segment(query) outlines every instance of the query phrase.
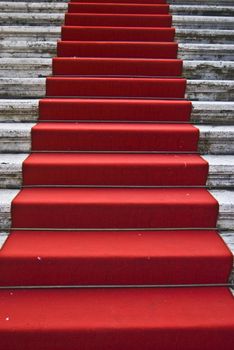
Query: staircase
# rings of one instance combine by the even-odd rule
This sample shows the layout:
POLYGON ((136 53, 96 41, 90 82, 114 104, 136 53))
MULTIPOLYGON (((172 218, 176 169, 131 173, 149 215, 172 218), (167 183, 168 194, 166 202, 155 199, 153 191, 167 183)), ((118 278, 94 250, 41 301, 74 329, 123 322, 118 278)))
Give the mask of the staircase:
POLYGON ((81 3, 60 1, 30 2, 0 1, 0 56, 0 191, 1 245, 5 242, 12 226, 11 233, 0 254, 0 327, 4 349, 63 349, 67 346, 72 349, 181 349, 196 350, 203 344, 203 349, 231 349, 234 344, 233 300, 230 293, 232 256, 234 249, 234 156, 234 118, 234 7, 231 0, 185 1, 170 1, 170 17, 165 0, 93 1, 79 1, 81 3))

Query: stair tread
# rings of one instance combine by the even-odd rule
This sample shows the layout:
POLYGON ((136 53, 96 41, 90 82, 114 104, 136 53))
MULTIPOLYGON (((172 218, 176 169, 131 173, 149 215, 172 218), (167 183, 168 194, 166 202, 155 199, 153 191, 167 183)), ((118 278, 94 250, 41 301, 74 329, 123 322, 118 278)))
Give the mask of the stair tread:
POLYGON ((167 28, 143 27, 119 27, 107 26, 103 27, 95 26, 62 26, 61 33, 61 39, 64 41, 69 41, 73 40, 86 41, 90 40, 101 41, 131 41, 166 42, 170 42, 174 41, 175 29, 170 27, 171 28, 167 28))
POLYGON ((182 73, 182 61, 178 59, 167 59, 163 60, 157 59, 147 59, 114 58, 64 58, 58 57, 53 59, 53 74, 56 75, 125 75, 129 76, 133 75, 144 76, 162 76, 166 77, 175 76, 180 76, 182 73))
POLYGON ((23 181, 24 185, 56 185, 121 186, 174 186, 178 185, 197 186, 204 186, 206 182, 208 167, 208 163, 198 155, 140 154, 97 154, 41 153, 36 153, 31 155, 24 161, 23 168, 23 181))
POLYGON ((206 189, 188 188, 153 188, 147 189, 85 188, 25 188, 17 195, 12 204, 12 224, 13 228, 23 227, 34 228, 129 228, 154 228, 159 227, 176 228, 206 227, 211 228, 216 226, 218 210, 218 203, 214 198, 206 189), (27 218, 24 214, 27 209, 27 218))
POLYGON ((32 128, 32 149, 38 151, 42 150, 47 151, 99 151, 144 151, 167 152, 173 151, 182 152, 196 152, 199 135, 199 130, 191 124, 169 124, 113 123, 61 123, 39 123, 32 128))
POLYGON ((44 350, 50 349, 56 345, 56 350, 60 350, 69 345, 74 349, 114 349, 124 348, 127 342, 129 347, 140 349, 144 348, 146 343, 149 350, 157 349, 162 350, 169 348, 175 343, 181 348, 194 350, 200 347, 201 341, 204 345, 204 350, 219 347, 226 350, 233 346, 234 319, 233 314, 233 298, 228 288, 203 288, 169 289, 140 289, 108 290, 104 289, 86 290, 9 290, 0 292, 0 304, 2 317, 0 321, 1 337, 1 343, 4 349, 16 350, 27 341, 27 346, 36 349, 41 349, 41 343, 44 350), (194 332, 196 328, 196 335, 190 343, 194 332), (14 329, 14 337, 12 337, 12 329, 14 329))
POLYGON ((60 285, 81 284, 85 285, 124 284, 164 284, 225 283, 228 279, 232 266, 232 255, 216 231, 115 231, 12 231, 8 239, 0 252, 0 285, 60 285))

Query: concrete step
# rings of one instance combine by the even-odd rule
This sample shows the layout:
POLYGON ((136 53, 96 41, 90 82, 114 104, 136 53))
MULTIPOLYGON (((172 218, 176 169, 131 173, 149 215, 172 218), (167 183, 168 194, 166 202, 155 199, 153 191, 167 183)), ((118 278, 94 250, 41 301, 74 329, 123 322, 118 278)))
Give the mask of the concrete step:
MULTIPOLYGON (((192 101, 193 108, 192 113, 192 122, 199 124, 233 124, 234 116, 234 102, 204 102, 192 101)), ((0 99, 0 122, 36 122, 38 117, 38 99, 0 99)))
MULTIPOLYGON (((24 40, 28 41, 37 40, 41 41, 52 40, 59 40, 60 38, 61 29, 60 26, 20 26, 0 26, 0 40, 3 41, 11 39, 15 40, 17 37, 17 41, 24 40)), ((232 44, 234 40, 234 30, 205 29, 181 29, 177 29, 175 39, 182 43, 192 43, 196 42, 203 43, 219 43, 232 44)))
MULTIPOLYGON (((209 176, 207 182, 207 186, 210 188, 229 188, 234 186, 234 156, 224 155, 205 155, 204 158, 208 161, 209 165, 209 176)), ((28 154, 13 154, 0 154, 0 188, 19 188, 22 184, 22 165, 23 161, 27 158, 28 154)))
MULTIPOLYGON (((220 230, 225 230, 234 231, 234 191, 224 190, 212 190, 210 191, 218 201, 220 208, 219 213, 219 217, 217 225, 220 230)), ((11 203, 12 201, 19 191, 20 190, 14 189, 0 189, 0 196, 1 200, 0 205, 0 231, 5 232, 10 229, 11 221, 10 208, 11 210, 11 203)))
MULTIPOLYGON (((10 26, 14 25, 22 25, 39 26, 43 25, 50 26, 63 25, 64 21, 64 13, 15 13, 0 13, 1 22, 1 26, 6 25, 10 26)), ((186 16, 186 12, 182 15, 173 15, 173 21, 172 25, 176 28, 194 28, 203 29, 207 28, 222 29, 234 29, 234 17, 221 16, 219 13, 219 16, 205 16, 192 15, 186 16)), ((92 25, 92 22, 89 23, 92 25)))
MULTIPOLYGON (((52 74, 52 60, 44 58, 0 58, 0 78, 8 78, 14 77, 21 78, 35 78, 48 76, 52 74)), ((222 80, 228 79, 232 76, 234 76, 234 62, 228 61, 184 61, 183 66, 183 76, 188 79, 194 79, 213 80, 217 79, 222 80)))
MULTIPOLYGON (((206 5, 204 5, 204 1, 177 1, 170 1, 171 5, 170 10, 173 15, 183 14, 184 15, 204 15, 230 16, 234 15, 234 10, 233 6, 227 6, 233 4, 232 0, 226 1, 228 5, 218 6, 223 4, 225 2, 215 1, 206 1, 206 5)), ((0 12, 9 13, 47 13, 64 13, 67 9, 67 2, 33 2, 4 1, 0 1, 0 12)))
MULTIPOLYGON (((57 43, 56 40, 50 41, 39 41, 35 40, 25 41, 17 41, 14 39, 1 41, 0 42, 0 57, 5 58, 49 58, 55 56, 56 54, 57 43)), ((185 60, 208 60, 215 61, 219 60, 224 61, 230 61, 234 60, 234 45, 216 44, 196 44, 192 43, 188 44, 179 44, 178 57, 185 60)))
MULTIPOLYGON (((234 81, 230 80, 187 80, 187 97, 192 100, 207 101, 232 101, 234 97, 234 81)), ((45 96, 45 78, 0 78, 0 98, 40 98, 45 96)))
MULTIPOLYGON (((234 126, 228 125, 230 126, 198 125, 197 126, 200 131, 199 151, 203 154, 224 154, 229 155, 233 154, 234 150, 234 126)), ((4 153, 9 153, 13 152, 16 153, 29 152, 31 148, 31 129, 34 124, 32 123, 0 123, 0 151, 4 153)))

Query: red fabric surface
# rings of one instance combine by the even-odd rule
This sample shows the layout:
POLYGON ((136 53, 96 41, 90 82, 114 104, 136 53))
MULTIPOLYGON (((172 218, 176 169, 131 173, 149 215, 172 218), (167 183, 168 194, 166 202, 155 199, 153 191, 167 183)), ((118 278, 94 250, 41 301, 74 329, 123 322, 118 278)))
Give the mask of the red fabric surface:
POLYGON ((68 3, 68 12, 71 13, 115 13, 124 14, 128 13, 137 14, 168 14, 169 10, 169 5, 165 4, 147 4, 137 3, 141 0, 139 0, 135 3, 125 3, 127 4, 121 3, 85 3, 87 4, 81 3, 68 3))
POLYGON ((91 290, 36 290, 0 291, 0 308, 2 317, 0 319, 1 345, 5 350, 33 349, 38 350, 63 350, 68 348, 75 350, 117 350, 121 349, 174 350, 180 349, 195 350, 202 348, 202 350, 229 350, 233 348, 234 342, 234 306, 232 294, 227 288, 207 288, 169 289, 123 289, 107 290, 103 289, 91 290))
POLYGON ((136 189, 96 188, 24 188, 16 197, 12 203, 12 228, 124 228, 190 228, 215 227, 218 213, 218 203, 206 189, 184 188, 136 189))
POLYGON ((24 185, 102 185, 110 186, 114 185, 121 186, 185 186, 205 185, 208 171, 208 163, 198 155, 140 154, 94 154, 40 153, 30 155, 24 162, 23 167, 23 181, 24 185))
POLYGON ((117 232, 105 231, 78 231, 72 232, 42 231, 13 231, 0 253, 0 285, 72 285, 139 284, 168 284, 225 283, 232 268, 232 255, 216 231, 121 231, 117 232))
POLYGON ((167 124, 107 123, 40 123, 32 128, 32 150, 42 151, 140 151, 185 152, 189 151, 193 152, 197 150, 197 144, 199 136, 199 130, 190 124, 167 124))
POLYGON ((106 41, 102 42, 88 41, 84 42, 80 41, 58 41, 57 48, 57 53, 59 57, 113 57, 140 58, 176 58, 177 54, 178 44, 174 42, 117 42, 106 41))
POLYGON ((77 3, 75 4, 84 3, 118 3, 116 4, 123 3, 131 3, 138 4, 136 3, 143 4, 166 4, 167 2, 167 0, 78 0, 70 0, 69 3, 77 3))
POLYGON ((67 13, 65 16, 65 25, 72 26, 109 26, 132 27, 170 27, 172 24, 172 15, 152 15, 146 14, 140 16, 136 14, 102 14, 97 13, 93 14, 81 14, 67 13))
POLYGON ((101 58, 57 58, 59 57, 53 59, 53 74, 56 75, 103 75, 107 75, 146 76, 178 76, 182 74, 182 66, 183 64, 181 60, 167 60, 147 59, 133 59, 125 58, 119 59, 101 58))
POLYGON ((185 93, 186 84, 186 80, 181 78, 168 79, 156 78, 141 78, 99 77, 48 77, 46 80, 46 92, 47 96, 77 96, 98 97, 96 96, 105 97, 138 97, 171 98, 183 98, 185 93))
POLYGON ((79 26, 63 26, 61 32, 61 39, 64 41, 74 41, 72 40, 87 41, 91 40, 94 41, 134 41, 157 42, 170 42, 174 40, 175 30, 174 28, 162 28, 146 27, 142 28, 136 27, 104 27, 94 26, 90 27, 86 26, 85 27, 79 26))
POLYGON ((104 99, 57 99, 55 98, 51 99, 47 98, 39 101, 39 121, 53 120, 70 121, 68 120, 87 121, 98 121, 146 121, 168 121, 185 122, 189 120, 192 107, 191 101, 182 100, 178 101, 174 100, 169 101, 157 100, 152 100, 104 99))

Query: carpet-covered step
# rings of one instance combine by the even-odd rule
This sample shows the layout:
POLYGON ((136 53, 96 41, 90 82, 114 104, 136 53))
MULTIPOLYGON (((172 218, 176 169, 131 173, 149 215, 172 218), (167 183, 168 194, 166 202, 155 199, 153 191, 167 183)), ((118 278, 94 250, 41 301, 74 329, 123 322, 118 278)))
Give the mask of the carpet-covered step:
MULTIPOLYGON (((69 74, 67 73, 74 74, 67 62, 72 63, 72 67, 76 69, 76 74, 97 75, 108 74, 120 74, 129 75, 130 72, 140 76, 145 75, 151 75, 156 76, 163 73, 158 69, 167 69, 165 75, 171 76, 181 74, 180 64, 182 68, 182 63, 180 60, 166 59, 148 59, 104 58, 89 58, 83 57, 77 58, 68 57, 66 58, 60 57, 55 59, 54 65, 56 68, 54 71, 55 74, 69 74), (113 62, 117 66, 116 68, 109 64, 113 62), (122 67, 128 67, 129 71, 127 71, 122 67), (146 61, 146 65, 142 65, 140 64, 146 61), (62 61, 67 64, 63 66, 62 61), (99 70, 95 69, 98 65, 99 70), (85 66, 88 71, 84 70, 85 66), (91 64, 95 61, 95 65, 91 64), (104 65, 100 63, 106 63, 104 65)), ((32 77, 32 78, 48 76, 52 74, 52 60, 47 58, 0 58, 0 77, 20 77, 25 78, 32 77)), ((188 61, 183 61, 183 76, 188 79, 228 80, 234 73, 234 62, 228 61, 208 61, 200 60, 188 61)))
MULTIPOLYGON (((55 13, 61 17, 63 13, 67 10, 67 3, 63 2, 33 2, 18 2, 2 1, 0 4, 0 11, 3 13, 23 13, 23 15, 30 13, 42 13, 46 15, 50 14, 52 17, 55 13)), ((216 0, 216 5, 210 4, 206 1, 207 5, 202 4, 199 5, 197 1, 191 5, 185 4, 184 1, 182 5, 178 5, 179 1, 175 1, 177 2, 170 5, 170 12, 174 15, 195 15, 204 16, 224 16, 228 17, 230 16, 234 16, 234 11, 233 6, 229 6, 225 5, 217 6, 221 3, 216 0)), ((232 5, 231 1, 228 5, 232 5)))
POLYGON ((89 42, 75 41, 59 41, 57 45, 57 52, 58 56, 63 57, 98 57, 137 58, 149 58, 176 59, 177 57, 178 44, 174 42, 157 42, 152 43, 142 42, 97 42, 93 41, 89 42))
MULTIPOLYGON (((153 105, 157 105, 157 101, 153 100, 134 100, 138 108, 136 109, 133 108, 133 101, 128 101, 119 99, 115 100, 106 99, 81 99, 77 100, 71 99, 62 100, 58 99, 47 99, 42 101, 44 105, 40 112, 40 118, 43 115, 44 120, 52 120, 56 121, 59 116, 59 120, 68 120, 72 117, 73 119, 78 121, 81 116, 75 114, 82 107, 83 103, 86 107, 82 109, 83 113, 82 117, 85 117, 85 112, 87 109, 86 119, 90 120, 91 116, 92 106, 94 105, 98 112, 99 117, 106 120, 109 120, 109 113, 106 114, 105 103, 111 103, 112 102, 115 107, 114 109, 110 109, 114 116, 116 121, 123 115, 125 120, 127 120, 131 114, 131 110, 133 110, 135 115, 134 120, 136 120, 138 115, 138 110, 141 118, 141 110, 138 106, 142 103, 153 105), (129 104, 131 106, 128 115, 124 114, 125 110, 129 108, 129 104), (71 107, 62 110, 62 106, 67 106, 71 105, 71 107), (74 109, 77 106, 77 102, 79 107, 73 115, 74 109), (121 113, 114 114, 115 108, 121 113), (98 108, 99 103, 102 108, 98 108), (63 112, 59 115, 60 110, 63 112), (74 101, 74 108, 72 107, 74 101)), ((229 124, 233 124, 234 112, 234 102, 200 101, 192 101, 192 106, 191 121, 197 124, 212 124, 216 125, 229 124)), ((0 121, 9 123, 14 122, 27 122, 29 123, 37 121, 38 117, 39 101, 38 99, 0 99, 0 121)), ((146 108, 148 115, 144 117, 145 122, 150 114, 151 108, 155 111, 155 114, 151 114, 151 118, 155 115, 160 116, 160 120, 164 116, 170 118, 171 122, 174 115, 173 110, 169 108, 168 112, 163 115, 159 115, 159 109, 153 109, 156 107, 146 108)), ((179 118, 179 112, 178 103, 189 107, 189 102, 180 100, 181 101, 172 101, 175 103, 177 112, 177 121, 179 118)), ((189 117, 190 109, 187 109, 187 113, 181 114, 181 120, 187 121, 189 117)), ((111 108, 109 104, 107 108, 111 108)), ((165 102, 161 101, 162 105, 165 102)), ((168 105, 170 108, 171 104, 168 105)))
MULTIPOLYGON (((187 15, 185 10, 179 15, 173 15, 172 23, 170 17, 172 15, 166 14, 161 15, 159 14, 144 14, 140 15, 134 14, 119 14, 115 13, 111 14, 93 13, 89 14, 83 13, 79 14, 71 13, 67 14, 65 23, 68 25, 86 25, 90 26, 94 25, 103 26, 107 25, 114 26, 134 26, 139 27, 144 26, 153 27, 170 26, 171 24, 177 28, 197 28, 232 29, 234 28, 233 19, 231 16, 232 10, 229 16, 231 17, 223 16, 216 8, 216 14, 211 13, 209 16, 187 15)), ((64 24, 64 13, 16 13, 12 13, 1 13, 1 25, 29 25, 36 26, 41 25, 52 26, 64 24)))
POLYGON ((146 27, 142 28, 136 27, 114 27, 110 26, 102 27, 94 26, 90 27, 78 26, 63 26, 61 30, 61 39, 64 41, 77 41, 75 40, 84 41, 136 41, 153 42, 151 41, 160 42, 170 42, 174 40, 175 28, 158 28, 146 27))
MULTIPOLYGON (((1 42, 0 43, 0 57, 5 58, 51 58, 57 55, 57 50, 56 52, 57 43, 53 38, 52 41, 31 39, 30 42, 25 40, 19 41, 11 39, 1 42)), ((191 43, 189 44, 179 44, 178 56, 180 59, 191 60, 214 60, 229 61, 234 59, 234 45, 218 44, 201 44, 191 43)), ((84 51, 82 56, 78 50, 72 51, 70 46, 69 51, 60 51, 60 55, 65 56, 78 56, 114 57, 129 57, 130 53, 126 50, 122 50, 120 56, 118 53, 118 49, 115 50, 115 55, 111 55, 113 48, 113 42, 107 51, 103 55, 104 48, 111 44, 108 42, 104 43, 96 43, 96 49, 92 50, 89 55, 84 51), (97 53, 93 55, 93 53, 100 51, 97 53), (100 50, 97 49, 99 45, 100 50)), ((134 58, 176 58, 176 54, 177 50, 172 50, 172 52, 169 56, 165 56, 165 50, 163 56, 156 56, 156 51, 152 50, 152 52, 149 51, 147 55, 144 54, 149 43, 146 42, 147 46, 140 46, 138 50, 132 50, 130 57, 134 58)), ((136 43, 132 42, 127 45, 133 45, 136 43)), ((90 44, 94 45, 95 41, 87 45, 86 47, 90 44)), ((79 43, 80 47, 84 43, 79 43)), ((90 50, 93 48, 90 45, 90 50)), ((162 47, 161 45, 160 50, 161 52, 162 47)))
POLYGON ((181 78, 169 78, 165 79, 161 78, 124 78, 94 77, 96 78, 88 77, 50 77, 46 79, 46 96, 50 97, 65 96, 70 97, 74 96, 87 97, 127 97, 134 98, 132 97, 141 98, 183 98, 185 93, 186 85, 186 80, 181 78))
MULTIPOLYGON (((5 41, 13 40, 20 41, 56 41, 60 39, 61 35, 61 30, 60 26, 55 27, 53 26, 0 26, 0 39, 3 45, 5 41)), ((176 31, 175 40, 181 42, 181 46, 184 43, 215 44, 233 44, 234 36, 234 30, 204 29, 184 29, 178 28, 176 31)), ((91 26, 89 31, 84 33, 82 29, 76 29, 82 37, 81 41, 83 41, 85 37, 89 40, 93 40, 93 34, 95 34, 95 40, 102 41, 105 37, 109 41, 111 37, 115 40, 121 41, 121 36, 123 41, 127 41, 127 37, 131 41, 147 40, 149 42, 151 37, 153 41, 158 41, 159 31, 154 38, 150 30, 142 32, 142 28, 137 28, 133 31, 129 31, 130 27, 125 27, 129 30, 126 33, 126 29, 120 30, 121 27, 116 27, 118 30, 111 29, 106 31, 104 27, 99 27, 99 31, 94 33, 91 26), (141 39, 137 39, 139 32, 141 39)), ((164 32, 164 41, 171 41, 174 37, 174 31, 172 27, 168 33, 168 28, 161 28, 160 33, 164 32)), ((75 40, 79 40, 78 39, 74 32, 70 37, 74 35, 75 40)), ((67 39, 70 34, 67 34, 67 39)), ((87 27, 82 27, 86 29, 87 31, 87 27)))
MULTIPOLYGON (((234 231, 234 191, 231 190, 213 189, 209 192, 215 197, 219 204, 219 213, 217 226, 221 231, 224 230, 234 231)), ((11 204, 16 195, 19 193, 19 189, 1 189, 0 192, 1 199, 0 204, 0 231, 8 232, 11 227, 11 204)), ((21 214, 25 219, 25 214, 21 214)))
POLYGON ((233 264, 232 254, 226 246, 217 231, 192 231, 183 231, 12 231, 0 252, 0 286, 55 285, 59 286, 64 285, 148 285, 152 284, 159 285, 224 283, 228 281, 233 264))
MULTIPOLYGON (((55 164, 62 166, 65 170, 69 163, 61 160, 66 159, 68 160, 73 159, 89 159, 89 165, 92 159, 95 159, 92 164, 91 169, 95 167, 99 175, 103 170, 96 167, 100 163, 100 159, 105 159, 110 157, 108 155, 100 154, 91 155, 73 154, 66 154, 66 158, 63 154, 56 154, 54 153, 40 156, 40 154, 34 154, 30 156, 30 162, 32 161, 28 168, 24 165, 25 172, 30 176, 28 180, 28 184, 32 184, 31 172, 43 166, 43 174, 41 171, 36 174, 42 180, 46 174, 54 174, 57 173, 57 183, 61 182, 61 174, 58 174, 57 168, 52 168, 52 163, 46 163, 45 159, 49 161, 55 157, 60 162, 55 164), (40 159, 44 159, 44 162, 38 163, 40 159)), ((209 165, 209 169, 208 178, 206 184, 210 188, 232 188, 234 185, 234 157, 230 155, 207 155, 202 156, 209 165)), ((22 185, 22 166, 28 155, 24 153, 18 154, 7 153, 5 154, 1 154, 0 167, 0 188, 20 188, 22 185)), ((195 156, 177 155, 174 157, 179 160, 192 158, 195 156)), ((132 155, 131 160, 136 158, 140 159, 145 157, 145 155, 132 155)), ((195 161, 194 163, 190 163, 190 169, 197 169, 195 161)), ((119 158, 125 159, 129 158, 129 155, 120 154, 119 158)), ((146 155, 146 158, 152 158, 157 159, 159 156, 146 155)), ((73 168, 77 169, 81 162, 74 164, 73 168)), ((163 158, 161 154, 158 158, 162 158, 166 159, 172 157, 167 155, 163 158)), ((137 173, 137 180, 134 184, 139 184, 139 173, 137 173)), ((121 168, 116 166, 111 171, 111 172, 116 171, 121 168)), ((43 183, 49 183, 49 178, 47 176, 43 183)), ((125 182, 125 173, 121 173, 119 172, 125 182)), ((116 155, 112 155, 112 164, 116 158, 116 155)), ((184 177, 183 172, 180 172, 179 177, 184 177)), ((187 168, 184 163, 183 171, 185 169, 187 174, 187 168)), ((132 169, 131 164, 126 169, 132 169)), ((74 183, 76 183, 78 179, 74 178, 74 183)), ((26 173, 25 173, 24 178, 26 184, 26 173)), ((53 175, 53 184, 55 180, 55 176, 53 175)), ((68 172, 71 179, 71 171, 68 172)), ((158 174, 156 174, 154 178, 158 178, 158 174)), ((99 179, 103 178, 102 173, 99 179)), ((131 172, 131 177, 133 174, 133 169, 131 172)), ((198 180, 197 179, 194 179, 194 183, 198 180)), ((143 170, 144 169, 140 169, 142 174, 143 170)), ((89 171, 88 167, 85 171, 89 171)), ((107 175, 110 176, 110 171, 107 175)), ((86 161, 86 167, 88 162, 86 161)), ((66 176, 66 181, 68 180, 66 176)))
POLYGON ((29 156, 23 163, 23 182, 24 186, 41 186, 45 185, 52 186, 56 185, 75 186, 128 186, 132 187, 137 186, 204 186, 206 182, 208 171, 208 163, 198 155, 142 154, 95 154, 37 153, 29 156))
POLYGON ((5 350, 17 350, 24 347, 27 339, 27 346, 36 350, 62 350, 68 346, 74 350, 101 350, 125 348, 127 344, 130 349, 141 350, 147 345, 147 350, 162 350, 167 349, 176 350, 178 346, 182 349, 195 350, 199 348, 202 340, 204 350, 217 349, 229 350, 233 345, 234 320, 233 315, 233 297, 229 288, 185 288, 133 289, 76 289, 18 290, 10 289, 0 291, 0 308, 3 316, 0 321, 1 343, 5 350), (14 329, 14 336, 11 335, 14 329))
MULTIPOLYGON (((217 126, 209 125, 196 125, 196 129, 200 131, 199 146, 198 150, 203 154, 232 154, 234 150, 233 142, 234 138, 234 127, 231 125, 223 126, 215 125, 217 126)), ((13 152, 17 153, 24 152, 30 152, 31 148, 31 130, 34 124, 30 123, 0 123, 0 151, 6 153, 13 152)), ((42 123, 37 126, 38 131, 42 132, 44 123, 42 123)), ((56 128, 57 123, 50 123, 47 127, 56 128)), ((81 123, 76 123, 75 129, 76 128, 85 126, 81 123)), ((70 123, 65 123, 68 129, 72 130, 70 123)), ((56 130, 62 132, 61 123, 56 130)), ((49 129, 46 127, 43 133, 44 136, 49 129)), ((154 124, 152 130, 156 130, 157 124, 154 124)), ((101 128, 102 123, 97 125, 97 128, 101 128)), ((114 124, 110 124, 110 128, 114 128, 114 124)), ((150 123, 145 126, 150 129, 150 123)), ((138 128, 140 131, 141 124, 138 124, 138 128)), ((122 126, 126 128, 128 124, 122 126)), ((45 141, 48 143, 51 141, 47 140, 45 141)), ((176 127, 180 128, 180 124, 176 127)), ((56 142, 55 138, 52 139, 56 142)), ((66 131, 65 133, 68 137, 66 131)))
POLYGON ((199 130, 191 124, 147 124, 137 123, 133 124, 123 123, 40 123, 32 128, 32 151, 77 151, 98 152, 98 151, 109 152, 196 152, 199 135, 199 130))
POLYGON ((65 16, 65 25, 70 26, 102 26, 125 27, 170 27, 172 24, 172 16, 168 14, 169 15, 147 15, 141 14, 140 16, 132 14, 128 15, 124 14, 121 15, 117 13, 111 14, 80 14, 67 13, 65 16))
MULTIPOLYGON (((151 98, 155 99, 162 98, 167 98, 171 99, 184 97, 185 84, 186 80, 177 78, 164 79, 162 78, 153 79, 149 78, 118 78, 114 77, 106 79, 102 77, 91 78, 91 77, 68 78, 51 77, 47 79, 47 97, 59 97, 96 98, 122 98, 151 98), (142 90, 143 86, 148 89, 142 90), (158 82, 163 82, 162 86, 158 82), (111 85, 111 90, 107 87, 111 85)), ((187 80, 187 92, 186 97, 191 100, 200 101, 232 101, 234 97, 234 80, 187 80)), ((0 98, 43 98, 46 93, 46 79, 42 78, 0 78, 0 98)))
POLYGON ((176 122, 187 122, 189 121, 192 108, 192 103, 187 100, 158 100, 136 99, 81 99, 46 98, 39 101, 38 108, 39 108, 38 117, 40 121, 100 121, 145 122, 161 122, 165 121, 176 122))
MULTIPOLYGON (((101 75, 120 76, 164 76, 162 77, 178 76, 182 75, 182 69, 183 61, 178 59, 170 60, 164 59, 159 60, 141 59, 130 59, 132 58, 124 59, 98 58, 69 58, 55 57, 52 62, 52 71, 53 75, 81 75, 97 76, 101 75)), ((1 68, 1 59, 0 61, 0 70, 1 68)))
POLYGON ((103 229, 114 228, 212 228, 216 227, 219 205, 215 198, 205 189, 199 188, 162 188, 158 189, 152 188, 148 189, 108 188, 24 188, 12 202, 12 228, 67 228, 71 229, 82 228, 86 229, 103 228, 103 229))

